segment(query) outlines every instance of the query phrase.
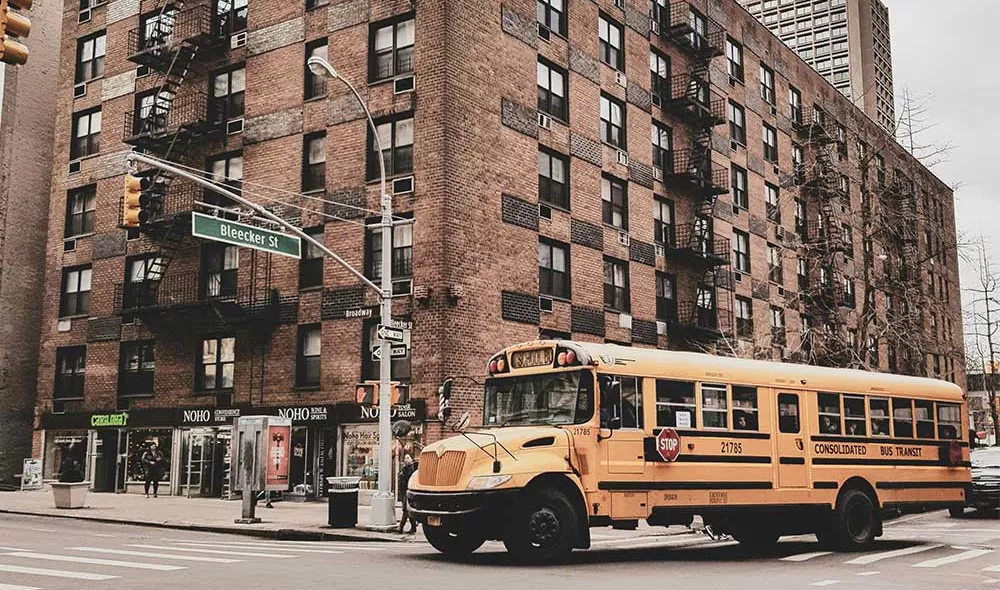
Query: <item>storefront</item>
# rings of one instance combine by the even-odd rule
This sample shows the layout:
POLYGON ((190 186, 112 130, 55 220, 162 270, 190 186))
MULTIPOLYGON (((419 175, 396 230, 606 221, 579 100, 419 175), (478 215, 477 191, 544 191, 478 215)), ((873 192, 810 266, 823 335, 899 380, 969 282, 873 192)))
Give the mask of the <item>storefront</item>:
POLYGON ((231 443, 234 420, 241 415, 241 408, 203 408, 178 410, 180 446, 180 459, 178 465, 178 477, 174 492, 187 497, 218 497, 226 499, 233 499, 230 486, 231 458, 231 443))

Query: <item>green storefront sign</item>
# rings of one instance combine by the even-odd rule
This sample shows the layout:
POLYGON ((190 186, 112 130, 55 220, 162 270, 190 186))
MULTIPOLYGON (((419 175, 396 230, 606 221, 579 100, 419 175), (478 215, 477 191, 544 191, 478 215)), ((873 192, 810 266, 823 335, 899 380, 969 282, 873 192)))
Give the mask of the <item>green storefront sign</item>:
POLYGON ((128 412, 118 412, 120 413, 104 414, 95 414, 90 417, 90 425, 95 428, 106 427, 126 427, 128 424, 128 412))
POLYGON ((202 214, 195 212, 193 216, 192 231, 193 236, 250 248, 296 258, 301 258, 301 239, 298 237, 202 214))

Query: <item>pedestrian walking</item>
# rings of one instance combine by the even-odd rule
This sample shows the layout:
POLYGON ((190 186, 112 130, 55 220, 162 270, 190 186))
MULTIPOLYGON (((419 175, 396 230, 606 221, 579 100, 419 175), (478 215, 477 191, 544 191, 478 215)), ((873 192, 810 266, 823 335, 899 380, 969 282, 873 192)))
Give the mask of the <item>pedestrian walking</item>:
POLYGON ((145 480, 144 485, 146 497, 149 497, 149 493, 151 485, 153 490, 153 497, 157 498, 159 482, 162 471, 162 466, 165 461, 163 453, 158 449, 158 445, 154 442, 151 442, 142 455, 141 460, 145 470, 145 480))
POLYGON ((400 470, 398 484, 397 488, 402 499, 402 517, 399 526, 399 532, 403 534, 405 525, 409 520, 410 526, 410 533, 416 533, 417 522, 413 516, 409 513, 407 503, 406 496, 409 479, 417 469, 418 465, 409 454, 405 454, 403 462, 403 466, 400 470))

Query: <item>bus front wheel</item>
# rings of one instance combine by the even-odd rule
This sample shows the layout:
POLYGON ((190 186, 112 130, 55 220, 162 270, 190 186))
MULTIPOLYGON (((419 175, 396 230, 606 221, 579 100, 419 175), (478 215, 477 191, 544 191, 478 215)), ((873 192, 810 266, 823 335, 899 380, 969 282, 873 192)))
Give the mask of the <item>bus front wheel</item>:
POLYGON ((468 555, 477 550, 485 541, 485 536, 467 531, 450 531, 440 527, 431 527, 424 525, 423 532, 429 543, 442 554, 456 556, 468 555))
POLYGON ((578 521, 576 513, 570 500, 561 492, 551 488, 543 487, 527 492, 523 502, 517 507, 503 539, 505 547, 517 560, 539 563, 552 563, 564 561, 571 554, 578 531, 578 521))
POLYGON ((877 510, 874 502, 869 495, 859 489, 850 489, 845 491, 838 501, 836 510, 833 517, 833 527, 830 535, 838 548, 843 551, 862 551, 872 548, 879 527, 877 510))

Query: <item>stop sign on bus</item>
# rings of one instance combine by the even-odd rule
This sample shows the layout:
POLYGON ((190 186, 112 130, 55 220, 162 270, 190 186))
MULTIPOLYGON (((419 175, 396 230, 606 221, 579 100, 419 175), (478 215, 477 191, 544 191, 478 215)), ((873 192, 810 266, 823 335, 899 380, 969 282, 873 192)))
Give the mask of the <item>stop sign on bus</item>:
POLYGON ((656 450, 664 461, 669 462, 674 462, 680 453, 680 437, 674 429, 670 428, 662 428, 656 437, 656 450))

